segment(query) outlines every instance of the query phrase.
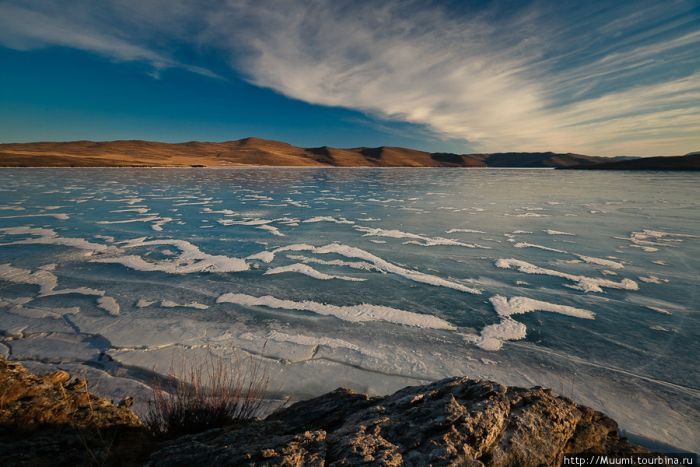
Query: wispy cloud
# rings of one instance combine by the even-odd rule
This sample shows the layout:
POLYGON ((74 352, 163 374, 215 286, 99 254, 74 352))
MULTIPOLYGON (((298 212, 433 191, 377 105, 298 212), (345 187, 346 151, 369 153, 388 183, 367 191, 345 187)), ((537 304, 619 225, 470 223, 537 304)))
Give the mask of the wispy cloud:
MULTIPOLYGON (((612 35, 599 48, 606 47, 605 54, 589 47, 589 37, 582 37, 577 23, 557 24, 557 19, 545 18, 547 12, 533 7, 518 11, 509 17, 496 18, 487 10, 469 16, 457 15, 436 6, 427 9, 416 4, 386 3, 380 10, 369 4, 319 3, 310 8, 293 2, 286 5, 237 2, 225 12, 210 16, 209 34, 232 49, 234 64, 245 71, 252 82, 309 102, 350 107, 386 117, 427 125, 436 132, 477 142, 486 150, 554 150, 610 154, 629 152, 646 154, 675 153, 700 144, 700 120, 699 75, 686 66, 687 76, 654 78, 659 59, 666 63, 695 56, 694 69, 698 68, 697 50, 700 45, 700 34, 655 31, 661 37, 647 38, 650 22, 658 22, 658 10, 641 8, 625 27, 635 33, 621 30, 620 18, 610 17, 615 11, 589 19, 586 36, 593 36, 602 28, 612 35), (236 33, 227 33, 224 25, 236 22, 236 33)), ((682 12, 682 2, 675 5, 682 12)))
POLYGON ((444 138, 461 138, 477 144, 484 151, 515 150, 551 150, 603 154, 674 154, 700 147, 700 34, 697 29, 700 13, 691 0, 610 4, 606 2, 572 2, 561 7, 541 2, 515 9, 492 7, 469 10, 423 2, 292 1, 238 0, 214 2, 147 0, 71 3, 76 14, 62 13, 45 2, 0 5, 0 43, 16 48, 58 45, 97 52, 121 60, 144 60, 158 69, 177 66, 208 75, 207 67, 181 63, 168 49, 168 41, 223 54, 234 68, 252 83, 310 103, 351 108, 371 115, 423 125, 444 138))
POLYGON ((0 4, 0 44, 19 50, 28 50, 50 46, 61 46, 93 52, 121 61, 142 61, 150 63, 153 67, 152 76, 159 77, 161 70, 168 68, 182 68, 191 72, 215 78, 221 78, 217 74, 203 67, 182 63, 149 47, 150 40, 146 39, 143 45, 129 35, 129 26, 122 31, 110 24, 109 14, 100 18, 99 11, 100 5, 76 2, 73 6, 40 1, 38 2, 21 2, 30 4, 25 6, 11 3, 0 4))

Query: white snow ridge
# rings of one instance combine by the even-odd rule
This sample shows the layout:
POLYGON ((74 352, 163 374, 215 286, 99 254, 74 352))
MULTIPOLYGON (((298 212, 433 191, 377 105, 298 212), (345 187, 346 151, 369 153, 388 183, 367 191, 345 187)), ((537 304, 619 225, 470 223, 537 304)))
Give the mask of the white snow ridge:
POLYGON ((303 311, 308 311, 326 316, 331 316, 344 321, 353 322, 384 321, 392 323, 429 329, 436 329, 452 330, 456 329, 452 324, 436 316, 412 312, 379 305, 365 304, 346 306, 331 305, 312 301, 296 301, 281 299, 271 296, 265 296, 257 297, 245 294, 227 293, 222 295, 217 299, 217 303, 230 303, 247 306, 262 306, 270 308, 303 311))
POLYGON ((289 272, 302 274, 320 280, 327 280, 336 279, 348 281, 364 281, 367 279, 344 276, 340 276, 325 274, 305 264, 299 263, 295 263, 290 265, 273 268, 267 270, 263 275, 271 275, 285 273, 289 273, 289 272))

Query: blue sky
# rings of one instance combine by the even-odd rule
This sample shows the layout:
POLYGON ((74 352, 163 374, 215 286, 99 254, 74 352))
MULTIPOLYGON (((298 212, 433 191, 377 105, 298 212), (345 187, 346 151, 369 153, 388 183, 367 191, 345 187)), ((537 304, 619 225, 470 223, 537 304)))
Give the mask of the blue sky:
POLYGON ((222 141, 251 136, 282 140, 301 146, 361 146, 400 145, 435 151, 478 152, 551 150, 601 155, 668 155, 700 150, 700 4, 695 0, 594 2, 504 1, 400 2, 249 0, 213 1, 190 0, 20 1, 0 1, 0 141, 148 139, 174 142, 194 140, 222 141))

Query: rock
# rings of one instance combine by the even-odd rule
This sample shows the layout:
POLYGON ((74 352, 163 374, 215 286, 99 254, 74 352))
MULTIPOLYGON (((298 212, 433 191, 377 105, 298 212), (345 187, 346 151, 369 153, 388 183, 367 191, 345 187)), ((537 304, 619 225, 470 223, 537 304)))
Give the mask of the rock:
POLYGON ((83 378, 70 381, 71 377, 66 371, 58 371, 42 376, 31 374, 23 366, 0 357, 0 462, 3 466, 82 465, 107 463, 116 457, 124 458, 124 463, 136 462, 145 432, 138 418, 125 407, 116 407, 109 400, 95 396, 87 391, 87 383, 83 378))
POLYGON ((342 425, 349 416, 376 403, 378 398, 372 399, 364 394, 359 394, 347 389, 340 388, 326 394, 306 401, 300 401, 285 409, 276 412, 267 417, 267 421, 282 420, 293 430, 302 431, 304 427, 311 426, 327 431, 331 431, 342 425))
POLYGON ((150 457, 149 465, 156 467, 171 467, 199 465, 220 465, 237 466, 241 465, 324 466, 326 458, 326 432, 322 430, 314 430, 297 433, 285 433, 285 427, 277 422, 263 422, 257 421, 243 427, 232 430, 218 429, 195 435, 189 435, 163 444, 161 448, 150 457))
POLYGON ((9 362, 0 357, 0 463, 4 466, 87 465, 97 464, 126 466, 147 464, 154 467, 171 467, 197 465, 238 466, 344 466, 367 465, 396 466, 556 466, 568 454, 630 455, 647 451, 620 438, 616 423, 605 415, 538 387, 526 389, 464 378, 452 378, 422 386, 408 387, 386 397, 371 397, 342 389, 281 409, 264 420, 252 420, 156 444, 129 408, 134 399, 125 397, 116 407, 112 402, 89 393, 85 379, 74 379, 64 370, 42 376, 32 375, 20 364, 9 362))
POLYGON ((134 398, 130 396, 123 398, 116 406, 122 408, 120 407, 128 408, 132 407, 134 402, 134 398))
POLYGON ((617 424, 605 415, 540 388, 510 388, 496 383, 465 378, 451 378, 427 385, 405 388, 390 396, 373 398, 341 389, 310 400, 299 402, 272 415, 266 419, 242 426, 208 431, 198 435, 182 437, 164 444, 150 456, 149 466, 180 466, 196 464, 290 466, 314 465, 349 466, 353 465, 414 466, 431 465, 502 466, 559 465, 566 454, 626 454, 646 452, 643 448, 631 444, 619 436, 617 424))

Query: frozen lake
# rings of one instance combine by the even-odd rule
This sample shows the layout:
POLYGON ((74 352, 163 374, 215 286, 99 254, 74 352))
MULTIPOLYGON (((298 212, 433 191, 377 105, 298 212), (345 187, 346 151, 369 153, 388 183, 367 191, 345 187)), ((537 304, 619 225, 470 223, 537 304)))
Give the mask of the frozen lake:
POLYGON ((124 394, 146 395, 151 371, 165 373, 177 354, 229 356, 238 351, 266 360, 271 376, 270 396, 304 398, 343 386, 373 393, 386 393, 404 386, 454 375, 465 375, 518 385, 542 385, 612 415, 627 432, 688 449, 700 449, 700 317, 698 313, 698 276, 700 272, 700 184, 695 174, 522 170, 403 169, 273 169, 2 169, 0 173, 0 352, 39 370, 57 366, 87 375, 96 391, 117 398, 124 394))

